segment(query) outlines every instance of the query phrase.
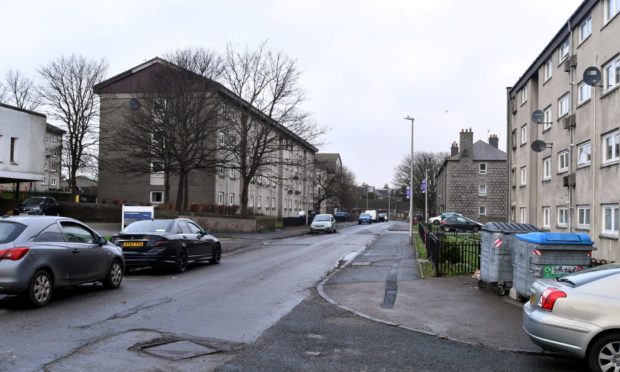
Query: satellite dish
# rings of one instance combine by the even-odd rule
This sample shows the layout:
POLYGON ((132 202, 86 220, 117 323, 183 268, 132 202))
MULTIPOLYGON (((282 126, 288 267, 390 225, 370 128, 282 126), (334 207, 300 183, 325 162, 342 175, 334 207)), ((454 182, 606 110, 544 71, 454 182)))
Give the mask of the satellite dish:
POLYGON ((548 146, 547 143, 541 140, 535 140, 531 145, 531 149, 536 152, 541 152, 545 150, 548 146))
POLYGON ((583 74, 583 79, 586 84, 592 86, 597 86, 601 81, 601 71, 596 67, 593 66, 586 68, 583 74))
POLYGON ((544 123, 545 115, 543 111, 541 110, 537 110, 532 113, 532 118, 533 122, 537 124, 541 124, 544 123))
POLYGON ((140 102, 135 98, 131 98, 129 101, 129 107, 133 110, 138 110, 140 106, 140 102))

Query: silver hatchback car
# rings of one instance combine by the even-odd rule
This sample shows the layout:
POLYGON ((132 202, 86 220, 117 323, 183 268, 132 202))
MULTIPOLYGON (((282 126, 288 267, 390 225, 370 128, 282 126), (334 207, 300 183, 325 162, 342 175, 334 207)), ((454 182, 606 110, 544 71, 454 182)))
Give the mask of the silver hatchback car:
POLYGON ((50 301, 54 288, 72 286, 84 283, 101 281, 107 288, 118 288, 122 282, 124 270, 124 261, 121 248, 109 243, 86 225, 74 219, 62 217, 33 216, 29 217, 16 216, 0 219, 0 294, 23 294, 34 307, 43 307, 50 301))
POLYGON ((581 358, 586 358, 591 371, 620 371, 620 264, 610 264, 584 270, 556 279, 540 279, 534 282, 531 290, 530 301, 523 306, 523 328, 533 342, 545 349, 562 352, 581 358))

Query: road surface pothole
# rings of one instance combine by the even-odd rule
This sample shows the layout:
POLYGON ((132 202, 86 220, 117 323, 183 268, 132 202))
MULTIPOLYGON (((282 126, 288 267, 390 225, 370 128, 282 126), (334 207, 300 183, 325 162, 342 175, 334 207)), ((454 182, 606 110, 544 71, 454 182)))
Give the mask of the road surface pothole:
POLYGON ((158 338, 145 342, 139 343, 129 348, 129 350, 135 351, 162 358, 173 361, 184 360, 216 353, 229 352, 238 350, 240 346, 217 341, 201 340, 190 340, 177 337, 169 337, 158 338))

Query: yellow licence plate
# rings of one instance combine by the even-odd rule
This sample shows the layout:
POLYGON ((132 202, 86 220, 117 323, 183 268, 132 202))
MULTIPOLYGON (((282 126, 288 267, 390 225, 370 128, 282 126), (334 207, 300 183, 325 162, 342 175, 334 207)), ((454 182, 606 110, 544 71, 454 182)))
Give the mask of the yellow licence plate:
POLYGON ((140 241, 126 241, 128 242, 123 242, 122 245, 125 248, 142 247, 144 246, 144 242, 140 241))
POLYGON ((536 298, 535 294, 530 294, 530 298, 529 300, 531 304, 535 304, 535 296, 536 298))

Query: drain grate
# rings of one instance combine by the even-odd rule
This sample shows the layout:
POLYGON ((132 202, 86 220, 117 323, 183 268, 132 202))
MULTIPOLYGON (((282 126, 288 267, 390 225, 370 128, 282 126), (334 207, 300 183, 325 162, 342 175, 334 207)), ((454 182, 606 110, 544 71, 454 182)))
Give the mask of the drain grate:
POLYGON ((136 351, 162 358, 175 361, 193 358, 222 352, 233 351, 241 346, 235 345, 231 345, 227 346, 221 342, 210 342, 194 341, 178 337, 161 337, 132 346, 130 350, 136 351))

